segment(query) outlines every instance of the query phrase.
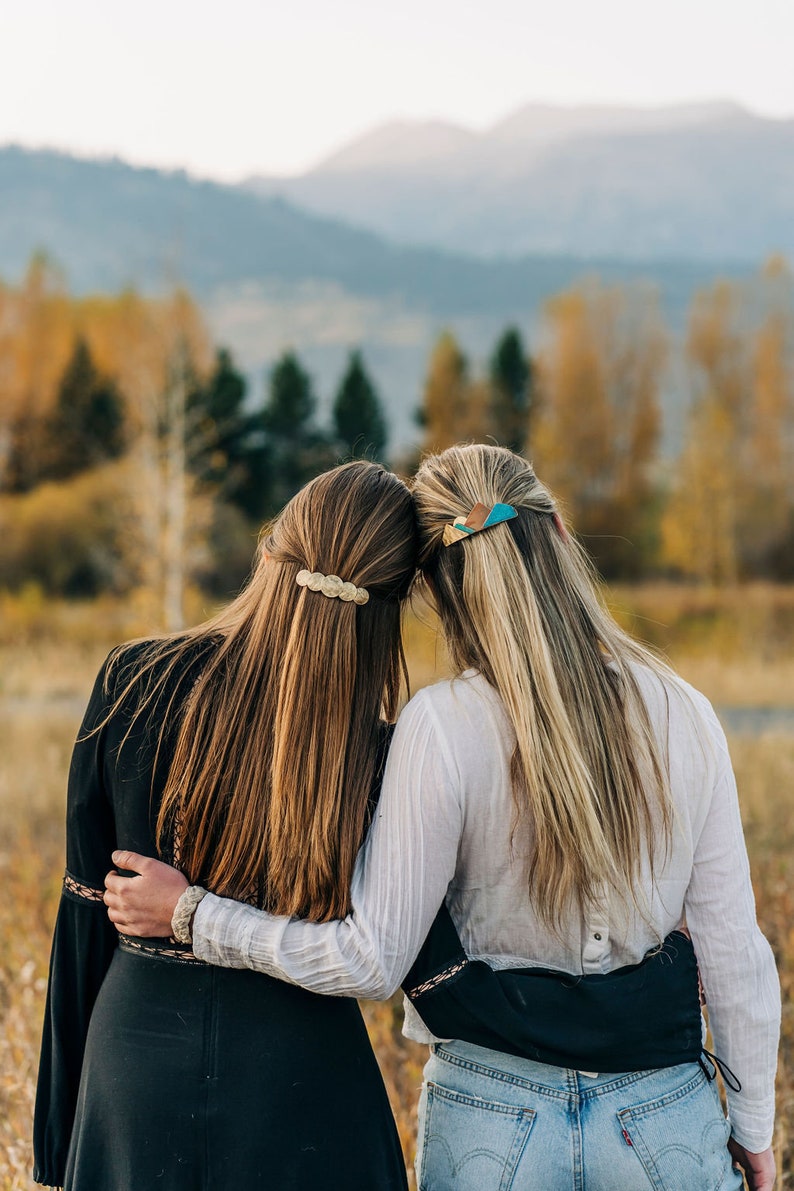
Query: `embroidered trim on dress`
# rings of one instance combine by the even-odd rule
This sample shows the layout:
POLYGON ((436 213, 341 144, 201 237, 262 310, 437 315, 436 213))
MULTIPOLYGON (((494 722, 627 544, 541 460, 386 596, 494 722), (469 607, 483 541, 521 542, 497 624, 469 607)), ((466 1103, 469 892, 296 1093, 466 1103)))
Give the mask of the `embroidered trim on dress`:
POLYGON ((66 869, 63 880, 63 892, 71 895, 78 899, 90 902, 103 902, 104 894, 104 889, 94 887, 81 881, 66 869))
POLYGON ((174 940, 151 940, 129 936, 119 933, 119 946, 123 950, 133 953, 176 962, 198 964, 206 966, 190 949, 174 940))
POLYGON ((409 999, 416 999, 421 995, 430 991, 459 973, 470 963, 467 957, 454 964, 431 977, 418 986, 407 991, 409 999))

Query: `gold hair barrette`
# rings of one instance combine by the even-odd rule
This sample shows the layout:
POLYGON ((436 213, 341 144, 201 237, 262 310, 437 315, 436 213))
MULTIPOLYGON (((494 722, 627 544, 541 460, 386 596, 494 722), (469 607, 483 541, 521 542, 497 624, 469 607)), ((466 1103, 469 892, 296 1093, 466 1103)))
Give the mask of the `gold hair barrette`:
POLYGON ((490 509, 478 501, 466 518, 460 517, 456 518, 454 522, 445 526, 443 533, 443 545, 449 546, 474 534, 516 517, 518 512, 513 506, 503 503, 496 503, 490 509))
POLYGON ((328 598, 337 598, 344 602, 353 602, 359 606, 367 603, 370 595, 366 589, 344 581, 337 575, 325 575, 319 572, 313 572, 303 569, 296 576, 296 583, 300 586, 322 594, 328 598))

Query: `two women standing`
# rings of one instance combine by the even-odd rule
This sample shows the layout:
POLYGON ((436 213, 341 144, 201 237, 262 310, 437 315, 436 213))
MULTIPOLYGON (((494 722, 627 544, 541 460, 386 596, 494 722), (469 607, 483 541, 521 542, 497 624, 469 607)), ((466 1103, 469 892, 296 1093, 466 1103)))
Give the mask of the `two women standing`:
MULTIPOLYGON (((127 854, 122 861, 144 874, 131 880, 109 877, 108 905, 119 929, 136 935, 169 934, 173 911, 178 930, 192 931, 193 954, 217 966, 255 969, 322 993, 388 996, 406 975, 441 905, 447 905, 468 957, 505 971, 539 967, 595 976, 640 963, 685 917, 697 950, 717 1052, 742 1082, 729 1096, 734 1153, 764 1190, 772 1186, 771 1134, 779 997, 771 951, 757 928, 732 774, 722 733, 707 702, 618 629, 597 601, 584 557, 563 526, 552 499, 523 460, 497 448, 466 446, 427 460, 414 481, 420 565, 439 610, 457 677, 420 692, 402 713, 391 747, 375 819, 352 875, 349 907, 322 916, 299 899, 287 907, 268 904, 269 866, 262 854, 259 890, 243 893, 281 917, 216 894, 241 893, 207 879, 215 893, 202 896, 200 866, 181 860, 194 886, 176 872, 127 854)), ((739 1187, 727 1146, 730 1132, 706 1069, 694 1061, 651 1070, 598 1072, 559 1068, 430 1034, 408 1004, 405 1032, 433 1045, 420 1112, 418 1175, 420 1188, 579 1188, 600 1191, 739 1187)), ((299 571, 328 572, 318 559, 273 556, 274 583, 291 596, 299 624, 309 602, 327 604, 321 578, 303 587, 299 571)), ((284 800, 306 805, 304 773, 298 768, 284 800)), ((182 784, 171 806, 177 823, 194 787, 182 784)), ((195 749, 203 754, 211 726, 196 719, 195 749)), ((299 728, 319 751, 324 740, 306 719, 299 728)), ((334 573, 359 582, 340 556, 334 573)), ((281 666, 305 638, 295 630, 281 666)), ((203 798, 231 797, 223 781, 203 798)), ((346 771, 352 754, 336 751, 337 762, 346 771)), ((355 611, 357 635, 366 608, 355 611)))

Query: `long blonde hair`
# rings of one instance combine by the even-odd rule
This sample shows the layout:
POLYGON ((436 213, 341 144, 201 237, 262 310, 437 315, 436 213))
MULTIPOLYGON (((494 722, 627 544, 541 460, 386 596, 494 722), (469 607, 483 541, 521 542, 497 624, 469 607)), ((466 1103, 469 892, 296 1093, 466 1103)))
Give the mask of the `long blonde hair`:
POLYGON ((174 715, 182 716, 157 821, 159 847, 176 831, 180 841, 180 865, 191 880, 231 897, 247 899, 278 914, 306 916, 318 922, 344 916, 349 911, 352 868, 366 828, 380 739, 379 714, 393 721, 405 671, 400 624, 401 608, 415 573, 417 542, 413 504, 405 483, 379 465, 359 461, 333 469, 307 484, 287 505, 261 543, 252 577, 243 592, 214 619, 194 630, 155 642, 126 666, 123 649, 117 663, 122 701, 133 687, 139 690, 138 713, 162 701, 160 744, 174 715), (336 575, 368 591, 370 600, 361 606, 298 585, 295 578, 302 569, 336 575), (197 675, 186 700, 177 680, 198 656, 197 675))
POLYGON ((576 540, 564 529, 553 498, 524 459, 499 447, 472 445, 451 448, 424 461, 413 486, 420 531, 420 569, 429 581, 455 669, 477 668, 500 695, 516 734, 512 773, 517 812, 515 828, 531 834, 530 896, 543 921, 556 928, 572 904, 583 910, 601 902, 608 891, 615 891, 624 902, 638 905, 638 878, 645 858, 653 869, 657 847, 669 843, 671 809, 666 768, 631 663, 640 662, 660 675, 670 673, 663 664, 619 628, 598 597, 592 566, 576 540), (447 547, 442 544, 443 528, 480 502, 489 507, 499 501, 514 506, 518 517, 447 547))

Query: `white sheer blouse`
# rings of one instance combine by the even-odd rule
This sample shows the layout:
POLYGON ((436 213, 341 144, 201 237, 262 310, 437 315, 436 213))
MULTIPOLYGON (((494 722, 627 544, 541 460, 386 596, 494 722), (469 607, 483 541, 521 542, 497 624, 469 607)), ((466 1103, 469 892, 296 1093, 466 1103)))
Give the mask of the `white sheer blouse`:
MULTIPOLYGON (((663 681, 639 666, 635 671, 669 766, 675 812, 671 848, 643 884, 644 912, 631 914, 607 903, 587 920, 571 921, 562 939, 551 933, 535 914, 527 894, 528 832, 515 829, 515 809, 509 775, 514 736, 497 693, 475 671, 425 689, 413 698, 400 716, 389 755, 377 814, 357 862, 352 889, 353 912, 343 921, 320 924, 274 917, 242 904, 207 895, 196 910, 193 933, 194 952, 207 962, 262 971, 321 993, 388 998, 397 988, 415 958, 440 904, 445 898, 467 954, 497 967, 542 965, 574 973, 606 971, 635 962, 685 919, 693 939, 706 994, 715 1052, 740 1077, 742 1092, 728 1092, 733 1134, 748 1149, 758 1151, 770 1144, 774 1112, 774 1086, 780 1015, 779 985, 772 951, 758 927, 735 784, 724 734, 707 699, 682 682, 663 681)), ((408 1003, 404 1032, 418 1041, 434 1041, 408 1003)))

